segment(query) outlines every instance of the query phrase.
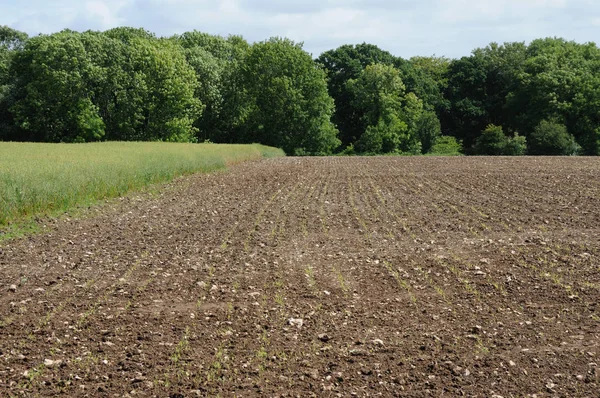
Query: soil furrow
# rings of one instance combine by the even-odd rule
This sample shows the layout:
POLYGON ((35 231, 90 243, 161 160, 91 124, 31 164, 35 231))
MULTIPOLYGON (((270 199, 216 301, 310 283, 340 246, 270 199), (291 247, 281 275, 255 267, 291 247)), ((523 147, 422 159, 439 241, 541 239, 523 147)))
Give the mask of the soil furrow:
POLYGON ((140 396, 173 397, 204 396, 345 396, 594 397, 600 389, 600 228, 599 185, 589 182, 600 173, 600 164, 594 159, 566 159, 336 157, 328 158, 283 158, 239 164, 226 172, 180 178, 158 194, 132 196, 111 202, 82 219, 54 221, 47 233, 5 243, 0 252, 0 396, 67 396, 71 397, 140 396))

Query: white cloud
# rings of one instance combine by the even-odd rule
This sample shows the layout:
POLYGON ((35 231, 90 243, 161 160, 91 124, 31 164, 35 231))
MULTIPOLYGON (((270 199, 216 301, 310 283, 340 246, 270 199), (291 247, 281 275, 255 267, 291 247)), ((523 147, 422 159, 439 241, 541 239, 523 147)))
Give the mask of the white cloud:
POLYGON ((114 7, 112 10, 106 3, 99 1, 89 1, 85 3, 85 7, 86 15, 90 18, 99 20, 101 24, 108 27, 113 26, 118 22, 114 7))
POLYGON ((453 23, 470 21, 475 22, 483 22, 501 20, 506 18, 525 19, 531 20, 537 18, 542 14, 555 11, 566 6, 566 0, 497 0, 493 1, 469 0, 442 0, 440 6, 437 10, 436 17, 441 21, 453 23))
POLYGON ((305 43, 305 49, 315 55, 339 45, 370 42, 403 57, 434 54, 455 57, 469 54, 472 49, 486 45, 490 42, 528 41, 538 37, 559 36, 583 42, 595 40, 600 22, 600 3, 593 0, 422 0, 418 2, 409 0, 139 0, 31 0, 27 7, 0 4, 3 22, 31 34, 55 32, 65 28, 80 30, 94 29, 101 30, 123 25, 142 27, 161 35, 170 35, 195 29, 215 34, 240 34, 252 41, 267 39, 271 36, 285 36, 305 43))

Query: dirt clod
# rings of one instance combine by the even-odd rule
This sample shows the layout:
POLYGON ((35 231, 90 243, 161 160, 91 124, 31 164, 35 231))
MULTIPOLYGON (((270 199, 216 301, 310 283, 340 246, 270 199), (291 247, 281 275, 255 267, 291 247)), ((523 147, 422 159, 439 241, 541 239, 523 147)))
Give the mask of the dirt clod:
POLYGON ((323 342, 327 342, 331 339, 329 335, 324 333, 318 335, 318 339, 322 341, 323 342))

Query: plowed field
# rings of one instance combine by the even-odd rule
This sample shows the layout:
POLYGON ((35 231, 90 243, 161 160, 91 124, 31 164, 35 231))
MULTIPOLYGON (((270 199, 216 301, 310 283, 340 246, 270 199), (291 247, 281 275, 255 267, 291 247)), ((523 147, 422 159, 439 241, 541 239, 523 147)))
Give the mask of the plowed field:
POLYGON ((48 233, 4 244, 0 249, 0 396, 132 396, 181 397, 210 396, 337 396, 600 397, 600 161, 588 158, 283 158, 241 164, 225 172, 180 179, 157 197, 128 197, 83 219, 56 221, 48 233))

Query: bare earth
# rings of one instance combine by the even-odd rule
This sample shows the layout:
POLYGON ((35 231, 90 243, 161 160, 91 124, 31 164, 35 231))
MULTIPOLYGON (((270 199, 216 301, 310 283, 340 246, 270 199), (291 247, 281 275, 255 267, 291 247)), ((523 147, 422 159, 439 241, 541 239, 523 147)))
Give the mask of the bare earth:
POLYGON ((8 243, 0 247, 0 396, 186 397, 205 396, 252 396, 551 397, 600 397, 600 160, 589 158, 389 158, 287 158, 240 164, 227 172, 183 178, 157 197, 123 199, 82 220, 56 222, 49 233, 8 243))

